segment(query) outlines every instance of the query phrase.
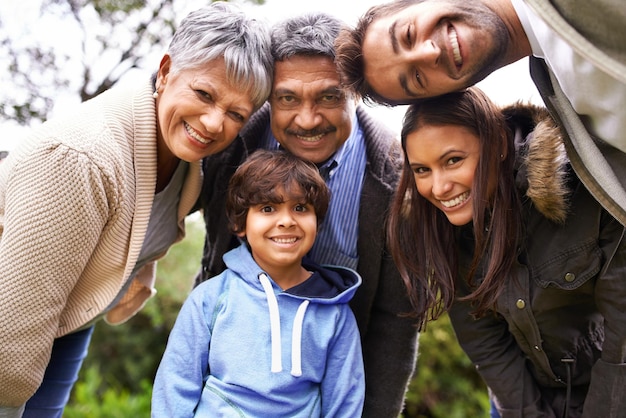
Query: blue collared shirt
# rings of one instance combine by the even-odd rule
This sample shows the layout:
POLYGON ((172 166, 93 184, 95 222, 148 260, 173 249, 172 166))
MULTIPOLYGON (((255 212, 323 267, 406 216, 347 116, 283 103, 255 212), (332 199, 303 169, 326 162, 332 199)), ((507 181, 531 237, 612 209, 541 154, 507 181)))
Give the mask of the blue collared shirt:
MULTIPOLYGON (((352 131, 348 139, 324 165, 330 164, 334 161, 338 164, 330 172, 327 184, 331 191, 331 198, 329 208, 324 220, 318 227, 318 232, 316 240, 309 254, 314 261, 320 264, 336 265, 356 269, 358 264, 357 242, 358 236, 358 220, 360 200, 366 164, 366 155, 363 134, 355 114, 353 118, 352 131)), ((278 149, 279 145, 268 127, 265 141, 261 144, 264 149, 278 149)))

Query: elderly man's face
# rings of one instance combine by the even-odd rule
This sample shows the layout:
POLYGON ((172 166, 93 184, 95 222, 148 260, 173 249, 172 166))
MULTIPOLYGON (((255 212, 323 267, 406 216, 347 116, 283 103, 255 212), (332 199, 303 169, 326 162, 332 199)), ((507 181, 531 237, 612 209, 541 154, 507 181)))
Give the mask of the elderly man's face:
POLYGON ((327 57, 297 55, 275 63, 273 88, 269 99, 271 106, 271 129, 278 141, 285 149, 301 158, 317 163, 322 163, 331 157, 350 136, 357 102, 341 88, 340 79, 333 60, 327 57))

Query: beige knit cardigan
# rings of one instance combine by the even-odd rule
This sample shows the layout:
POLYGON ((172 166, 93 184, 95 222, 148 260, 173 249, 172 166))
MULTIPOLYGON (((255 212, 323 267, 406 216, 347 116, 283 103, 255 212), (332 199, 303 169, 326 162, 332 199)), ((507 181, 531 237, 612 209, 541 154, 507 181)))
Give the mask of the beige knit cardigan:
MULTIPOLYGON (((147 81, 141 88, 114 88, 79 106, 68 116, 46 122, 25 138, 0 166, 0 406, 20 406, 35 392, 41 381, 50 356, 53 340, 77 329, 103 312, 117 295, 134 268, 143 242, 151 211, 156 181, 156 112, 151 83, 147 81)), ((110 322, 119 324, 135 314, 154 293, 155 263, 151 262, 139 272, 125 296, 105 317, 110 322)), ((180 240, 184 235, 184 219, 198 198, 202 181, 200 163, 192 163, 184 183, 178 210, 180 240)))

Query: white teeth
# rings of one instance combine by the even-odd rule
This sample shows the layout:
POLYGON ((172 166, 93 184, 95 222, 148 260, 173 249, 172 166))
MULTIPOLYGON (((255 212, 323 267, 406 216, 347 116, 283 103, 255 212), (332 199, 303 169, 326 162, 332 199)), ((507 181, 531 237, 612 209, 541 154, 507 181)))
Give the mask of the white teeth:
POLYGON ((450 26, 449 33, 449 37, 452 48, 452 50, 454 62, 457 67, 462 65, 462 59, 460 51, 460 47, 459 47, 457 34, 454 28, 450 26))
POLYGON ((323 134, 321 134, 316 136, 312 136, 306 137, 308 136, 303 136, 297 135, 298 139, 308 142, 316 142, 320 140, 323 136, 323 134))
POLYGON ((447 208, 450 208, 458 205, 464 202, 468 199, 469 195, 469 191, 464 193, 451 200, 445 201, 440 201, 443 206, 447 208))
POLYGON ((208 144, 212 141, 201 136, 188 124, 185 121, 184 126, 184 127, 191 137, 200 142, 204 144, 208 144))
POLYGON ((294 237, 290 238, 273 238, 273 242, 274 241, 280 244, 288 244, 296 242, 297 239, 294 237))

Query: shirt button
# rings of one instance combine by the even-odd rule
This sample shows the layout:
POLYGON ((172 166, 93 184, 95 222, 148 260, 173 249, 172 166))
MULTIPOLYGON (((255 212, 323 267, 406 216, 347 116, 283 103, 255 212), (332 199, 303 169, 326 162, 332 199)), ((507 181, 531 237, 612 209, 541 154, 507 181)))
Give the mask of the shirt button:
POLYGON ((524 309, 525 307, 525 301, 522 299, 518 299, 516 303, 517 308, 520 309, 524 309))
POLYGON ((570 282, 574 281, 575 277, 576 277, 574 273, 569 272, 565 274, 564 278, 566 282, 570 282))
POLYGON ((541 352, 541 348, 537 345, 535 345, 534 348, 536 351, 541 352))

